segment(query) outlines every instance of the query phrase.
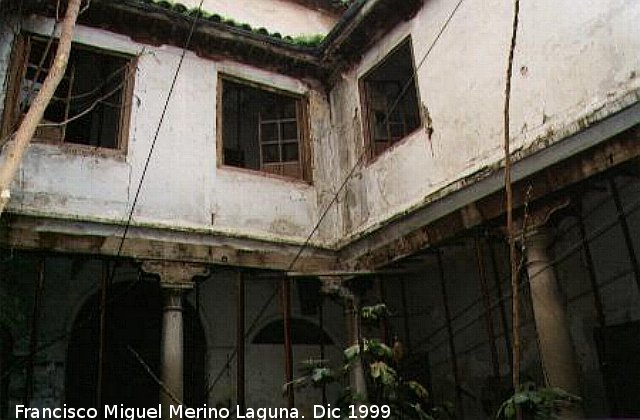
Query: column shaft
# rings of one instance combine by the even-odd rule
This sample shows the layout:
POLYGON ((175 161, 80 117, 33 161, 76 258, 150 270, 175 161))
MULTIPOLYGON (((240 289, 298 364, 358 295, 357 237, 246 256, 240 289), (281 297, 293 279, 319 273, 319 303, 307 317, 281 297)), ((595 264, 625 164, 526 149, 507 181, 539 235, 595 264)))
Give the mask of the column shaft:
POLYGON ((164 301, 161 346, 161 379, 164 385, 170 393, 164 390, 160 391, 160 402, 163 407, 163 413, 165 418, 169 418, 169 405, 177 405, 183 401, 183 331, 182 298, 182 290, 174 288, 163 287, 164 301))
MULTIPOLYGON (((541 229, 528 236, 526 249, 527 267, 530 283, 531 296, 543 367, 548 386, 561 388, 575 395, 579 395, 578 369, 572 344, 569 327, 563 300, 558 288, 555 271, 552 265, 549 250, 551 242, 551 233, 547 230, 541 229)), ((573 414, 579 417, 579 413, 567 413, 567 416, 573 414)))

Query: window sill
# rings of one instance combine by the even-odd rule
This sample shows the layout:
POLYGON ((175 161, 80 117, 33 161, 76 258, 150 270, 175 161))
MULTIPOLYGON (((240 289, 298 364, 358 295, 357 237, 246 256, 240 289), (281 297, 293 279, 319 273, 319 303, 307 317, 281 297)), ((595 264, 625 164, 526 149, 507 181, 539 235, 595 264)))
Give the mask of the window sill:
MULTIPOLYGON (((410 141, 412 138, 416 137, 418 132, 420 132, 423 128, 422 124, 415 129, 393 144, 382 152, 376 155, 371 156, 371 154, 367 157, 365 166, 369 166, 373 164, 381 158, 391 152, 395 149, 410 141)), ((369 149, 372 149, 371 141, 370 138, 367 142, 369 149)))
POLYGON ((61 152, 69 155, 106 158, 112 159, 125 162, 126 158, 126 150, 121 148, 115 149, 70 143, 62 143, 45 139, 33 138, 33 144, 44 146, 61 151, 61 152))
POLYGON ((307 181, 303 179, 284 176, 261 171, 259 170, 250 169, 227 165, 221 164, 223 165, 218 165, 218 169, 227 172, 235 172, 252 176, 256 176, 274 180, 282 182, 298 184, 302 186, 311 186, 314 184, 310 181, 307 181))

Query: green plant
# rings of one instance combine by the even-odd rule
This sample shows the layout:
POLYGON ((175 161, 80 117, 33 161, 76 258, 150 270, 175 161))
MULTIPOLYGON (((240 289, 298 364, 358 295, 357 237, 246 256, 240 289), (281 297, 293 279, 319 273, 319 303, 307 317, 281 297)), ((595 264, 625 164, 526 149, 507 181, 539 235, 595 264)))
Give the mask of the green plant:
POLYGON ((580 398, 561 389, 557 388, 539 388, 532 382, 527 382, 522 385, 519 391, 504 402, 500 407, 496 415, 496 419, 503 420, 508 420, 515 419, 517 407, 519 407, 524 419, 551 419, 558 418, 558 415, 563 408, 568 408, 580 402, 580 398))
MULTIPOLYGON (((343 351, 344 359, 339 368, 329 368, 327 360, 319 360, 311 359, 303 362, 300 369, 303 376, 293 381, 293 385, 298 388, 310 386, 320 387, 330 383, 345 383, 347 378, 357 367, 362 366, 367 384, 367 401, 348 386, 344 387, 342 396, 337 403, 344 417, 349 415, 348 405, 358 403, 368 403, 379 407, 388 406, 390 411, 390 419, 405 419, 428 420, 445 417, 451 417, 452 410, 450 406, 435 407, 431 401, 427 389, 417 381, 403 378, 395 367, 394 350, 378 339, 370 339, 362 337, 360 343, 348 347, 343 351)), ((373 323, 383 321, 389 314, 389 309, 383 304, 364 307, 360 310, 360 317, 363 322, 373 323)))
POLYGON ((313 47, 317 46, 324 40, 325 36, 322 34, 316 34, 314 35, 302 35, 296 36, 291 38, 289 42, 293 44, 298 46, 309 47, 313 47))

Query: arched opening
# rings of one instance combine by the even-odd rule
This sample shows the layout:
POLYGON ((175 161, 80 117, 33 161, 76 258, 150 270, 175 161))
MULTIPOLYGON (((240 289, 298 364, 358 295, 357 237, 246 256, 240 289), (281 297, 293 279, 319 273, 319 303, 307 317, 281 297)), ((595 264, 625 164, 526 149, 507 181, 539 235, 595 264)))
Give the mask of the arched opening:
MULTIPOLYGON (((159 375, 161 329, 162 325, 162 295, 158 283, 141 282, 134 285, 127 283, 116 284, 111 290, 112 302, 109 306, 105 332, 104 365, 102 387, 102 404, 123 404, 127 407, 153 407, 159 403, 159 386, 135 355, 134 350, 153 372, 159 375)), ((66 404, 77 407, 95 407, 97 401, 100 325, 98 312, 100 295, 95 293, 82 307, 74 323, 68 349, 66 373, 66 404)), ((190 406, 199 406, 205 403, 205 354, 206 348, 203 328, 194 309, 184 300, 184 403, 190 406)))
MULTIPOLYGON (((326 332, 317 325, 305 319, 297 318, 292 318, 290 323, 291 327, 291 341, 293 345, 333 345, 333 342, 326 332)), ((253 344, 284 344, 284 320, 278 319, 269 323, 260 330, 253 340, 253 344)))

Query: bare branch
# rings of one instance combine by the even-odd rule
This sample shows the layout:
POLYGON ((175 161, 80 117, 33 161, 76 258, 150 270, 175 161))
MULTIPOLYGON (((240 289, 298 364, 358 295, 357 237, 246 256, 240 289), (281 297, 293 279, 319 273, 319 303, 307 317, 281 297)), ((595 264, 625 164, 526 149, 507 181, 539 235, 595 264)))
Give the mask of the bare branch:
POLYGON ((53 64, 41 88, 20 125, 13 139, 7 144, 4 163, 0 168, 0 215, 2 214, 10 198, 10 186, 21 163, 25 153, 50 101, 65 73, 70 53, 73 33, 80 6, 82 0, 69 0, 67 6, 65 17, 61 25, 61 34, 53 64))
MULTIPOLYGON (((514 9, 511 38, 510 42, 506 78, 504 112, 504 143, 505 165, 505 181, 507 228, 511 273, 512 302, 513 356, 512 377, 514 392, 518 391, 520 380, 520 314, 517 260, 515 242, 515 235, 513 221, 513 196, 511 174, 510 127, 510 115, 511 83, 513 70, 514 50, 515 52, 519 13, 519 0, 514 0, 514 9)), ((517 414, 518 419, 522 417, 519 408, 517 414)))

